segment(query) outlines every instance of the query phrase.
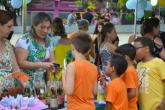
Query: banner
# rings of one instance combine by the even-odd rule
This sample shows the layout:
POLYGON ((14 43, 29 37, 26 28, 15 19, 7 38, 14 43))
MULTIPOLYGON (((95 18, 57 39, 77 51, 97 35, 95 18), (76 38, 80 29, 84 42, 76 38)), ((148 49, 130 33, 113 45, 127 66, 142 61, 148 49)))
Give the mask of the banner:
POLYGON ((30 11, 54 11, 54 6, 55 8, 54 1, 55 0, 32 0, 32 1, 28 6, 27 10, 30 11))
MULTIPOLYGON (((35 0, 31 0, 33 1, 29 4, 27 9, 29 10, 27 11, 54 11, 55 7, 56 5, 57 7, 57 4, 55 5, 55 0, 35 0)), ((75 1, 67 0, 56 0, 57 1, 59 1, 58 8, 59 6, 59 11, 70 11, 74 10, 72 11, 77 11, 78 9, 76 5, 76 2, 75 1)))

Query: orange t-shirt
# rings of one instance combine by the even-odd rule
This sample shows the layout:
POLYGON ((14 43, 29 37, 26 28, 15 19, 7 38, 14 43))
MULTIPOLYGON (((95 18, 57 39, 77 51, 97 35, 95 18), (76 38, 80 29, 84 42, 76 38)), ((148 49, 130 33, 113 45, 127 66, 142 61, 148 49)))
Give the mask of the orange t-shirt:
POLYGON ((74 90, 73 95, 69 96, 68 94, 67 99, 67 110, 95 110, 94 97, 93 91, 95 83, 97 80, 97 76, 98 72, 96 66, 88 61, 84 60, 78 60, 74 61, 74 62, 76 70, 74 85, 74 90))
POLYGON ((129 66, 123 75, 121 76, 124 81, 126 85, 127 90, 129 88, 136 88, 136 97, 135 97, 128 101, 128 110, 138 110, 137 106, 138 94, 138 75, 136 70, 134 66, 129 66))
POLYGON ((107 96, 106 97, 106 101, 111 103, 112 105, 112 110, 128 110, 128 103, 127 92, 125 84, 123 80, 119 77, 120 78, 116 78, 111 81, 107 86, 106 88, 106 92, 107 96))

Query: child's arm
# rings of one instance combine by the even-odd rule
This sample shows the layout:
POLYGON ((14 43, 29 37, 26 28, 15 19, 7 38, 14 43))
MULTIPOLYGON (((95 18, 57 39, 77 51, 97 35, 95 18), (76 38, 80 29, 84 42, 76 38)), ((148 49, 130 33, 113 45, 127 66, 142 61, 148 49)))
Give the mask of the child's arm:
POLYGON ((160 110, 165 110, 165 99, 163 99, 160 106, 160 110))
POLYGON ((165 110, 165 99, 163 99, 160 105, 156 107, 156 110, 165 110))
POLYGON ((127 88, 128 98, 128 100, 130 100, 136 96, 136 88, 127 88))
POLYGON ((14 53, 13 47, 11 47, 11 51, 13 62, 13 67, 14 73, 16 71, 20 71, 20 69, 17 62, 16 57, 14 53))
POLYGON ((96 79, 93 91, 94 96, 95 95, 97 95, 98 88, 97 87, 97 81, 96 79))
POLYGON ((66 85, 66 69, 63 69, 62 72, 62 83, 64 91, 67 91, 65 90, 66 86, 65 83, 66 85))
POLYGON ((112 110, 112 103, 110 102, 106 102, 105 110, 112 110))
POLYGON ((66 94, 68 95, 72 95, 73 93, 74 87, 75 73, 75 67, 74 63, 70 63, 70 65, 69 63, 65 71, 63 71, 63 75, 61 76, 63 76, 62 81, 63 79, 63 86, 66 94))

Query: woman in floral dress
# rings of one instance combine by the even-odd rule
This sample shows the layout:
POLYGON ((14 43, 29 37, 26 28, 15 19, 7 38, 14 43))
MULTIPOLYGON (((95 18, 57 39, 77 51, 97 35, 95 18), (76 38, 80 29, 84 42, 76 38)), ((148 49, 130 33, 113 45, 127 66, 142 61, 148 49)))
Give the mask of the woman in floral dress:
POLYGON ((33 18, 33 22, 31 31, 27 33, 17 41, 16 46, 16 54, 18 62, 19 65, 22 70, 23 68, 23 71, 29 74, 32 78, 33 84, 37 84, 35 83, 39 81, 42 82, 45 80, 45 74, 47 70, 52 71, 50 70, 54 71, 55 70, 53 64, 54 60, 55 62, 53 51, 53 46, 51 42, 51 37, 47 35, 51 25, 51 19, 48 14, 44 13, 45 12, 40 12, 33 18))
POLYGON ((0 10, 0 95, 2 91, 2 90, 12 88, 14 87, 14 80, 12 79, 7 79, 6 77, 10 75, 11 75, 11 73, 16 71, 20 71, 20 70, 17 64, 15 56, 12 45, 10 43, 7 39, 7 38, 12 31, 13 29, 13 19, 12 15, 8 12, 4 10, 0 10))

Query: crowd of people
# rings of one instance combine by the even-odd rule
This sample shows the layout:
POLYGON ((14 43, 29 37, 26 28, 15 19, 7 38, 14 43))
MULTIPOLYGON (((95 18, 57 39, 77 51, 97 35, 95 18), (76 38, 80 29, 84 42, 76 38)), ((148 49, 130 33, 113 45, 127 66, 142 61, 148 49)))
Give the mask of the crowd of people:
POLYGON ((112 10, 114 9, 110 9, 108 8, 102 9, 99 11, 93 11, 87 8, 86 10, 85 8, 85 10, 81 12, 77 12, 71 11, 68 15, 66 23, 68 27, 74 26, 79 20, 84 19, 88 21, 90 26, 90 24, 97 24, 98 21, 109 22, 113 23, 114 24, 120 24, 120 17, 117 17, 117 14, 112 10))
MULTIPOLYGON (((7 38, 13 30, 13 18, 11 14, 4 10, 0 10, 0 85, 0 95, 4 89, 15 88, 15 80, 7 77, 17 71, 22 71, 30 76, 29 87, 34 86, 38 86, 39 82, 45 82, 49 80, 61 80, 63 85, 64 92, 67 97, 67 110, 95 110, 95 100, 97 100, 95 96, 100 94, 100 92, 104 92, 104 96, 101 100, 106 101, 105 110, 165 110, 165 55, 165 49, 164 32, 160 32, 160 24, 159 19, 154 17, 145 19, 141 26, 141 37, 131 36, 127 44, 119 45, 119 41, 120 37, 118 37, 115 27, 109 20, 110 15, 105 14, 107 20, 98 22, 92 35, 87 34, 89 23, 90 25, 92 17, 89 13, 89 10, 84 14, 83 19, 77 22, 79 30, 71 33, 68 35, 65 31, 62 19, 57 17, 52 20, 48 14, 44 12, 40 12, 34 16, 32 23, 31 30, 20 37, 14 46, 12 46, 7 38), (98 85, 100 86, 103 91, 98 90, 98 85)), ((69 20, 68 25, 71 25, 74 21, 73 15, 69 15, 69 20)))

